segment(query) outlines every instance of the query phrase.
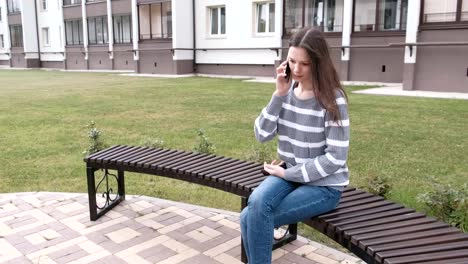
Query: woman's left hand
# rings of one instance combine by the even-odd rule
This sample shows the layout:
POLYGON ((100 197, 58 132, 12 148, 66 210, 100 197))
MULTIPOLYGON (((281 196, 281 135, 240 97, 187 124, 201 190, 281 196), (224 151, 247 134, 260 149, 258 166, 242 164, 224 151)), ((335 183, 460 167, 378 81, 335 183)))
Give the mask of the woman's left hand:
POLYGON ((282 163, 282 161, 276 162, 278 161, 274 160, 269 164, 265 162, 264 163, 264 170, 270 174, 270 175, 279 177, 284 178, 285 173, 285 169, 279 165, 283 164, 282 163))

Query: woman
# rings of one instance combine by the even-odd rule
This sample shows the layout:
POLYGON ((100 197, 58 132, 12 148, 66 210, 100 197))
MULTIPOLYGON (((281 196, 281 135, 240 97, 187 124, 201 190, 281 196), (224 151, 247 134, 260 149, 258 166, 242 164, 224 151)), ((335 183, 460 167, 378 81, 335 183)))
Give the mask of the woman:
POLYGON ((330 57, 327 44, 322 33, 316 29, 304 28, 295 34, 290 41, 287 61, 280 64, 276 71, 276 89, 269 103, 255 121, 255 134, 258 141, 263 142, 273 139, 278 134, 278 152, 281 162, 264 163, 264 170, 270 174, 254 191, 249 198, 247 207, 241 212, 241 228, 244 245, 249 264, 260 264, 271 263, 274 228, 293 223, 322 214, 335 208, 339 201, 343 188, 350 182, 346 163, 349 143, 349 124, 346 95, 340 83, 330 57))

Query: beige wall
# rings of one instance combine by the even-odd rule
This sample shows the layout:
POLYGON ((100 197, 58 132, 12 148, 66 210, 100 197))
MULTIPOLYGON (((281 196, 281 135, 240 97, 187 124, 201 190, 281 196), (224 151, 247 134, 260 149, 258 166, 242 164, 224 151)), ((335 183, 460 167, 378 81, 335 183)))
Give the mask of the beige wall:
MULTIPOLYGON (((352 48, 351 51, 349 69, 349 80, 354 81, 390 82, 403 82, 404 48, 397 47, 395 48, 352 48)), ((352 37, 351 42, 352 46, 357 45, 385 45, 391 43, 401 43, 405 41, 404 36, 392 37, 387 36, 377 37, 366 37, 352 37)))
MULTIPOLYGON (((414 89, 419 90, 439 91, 460 92, 468 92, 468 45, 463 46, 438 46, 418 47, 415 69, 414 82, 414 89)), ((468 42, 468 29, 457 29, 453 30, 429 30, 420 32, 418 42, 468 42)))

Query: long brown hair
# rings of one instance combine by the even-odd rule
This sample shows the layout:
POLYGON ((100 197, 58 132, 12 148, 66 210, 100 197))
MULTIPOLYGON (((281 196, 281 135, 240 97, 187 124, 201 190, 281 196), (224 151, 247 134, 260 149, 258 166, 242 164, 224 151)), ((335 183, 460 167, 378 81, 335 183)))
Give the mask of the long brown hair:
POLYGON ((340 114, 336 100, 336 92, 338 91, 342 93, 347 101, 347 96, 339 80, 339 78, 330 56, 329 52, 329 48, 324 36, 320 30, 312 28, 303 28, 292 36, 291 40, 289 42, 289 47, 297 47, 304 48, 307 52, 311 60, 312 70, 312 80, 314 95, 320 104, 330 114, 332 119, 337 123, 340 119, 340 114))

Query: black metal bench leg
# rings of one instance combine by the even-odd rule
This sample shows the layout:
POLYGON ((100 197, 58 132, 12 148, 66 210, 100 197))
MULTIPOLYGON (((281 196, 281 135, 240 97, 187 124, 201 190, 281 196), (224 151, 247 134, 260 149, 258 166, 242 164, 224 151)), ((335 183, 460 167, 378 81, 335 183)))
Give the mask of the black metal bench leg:
MULTIPOLYGON (((247 258, 243 242, 242 234, 241 236, 241 260, 243 263, 247 263, 247 258)), ((241 197, 241 212, 247 205, 248 197, 241 197)))
POLYGON ((90 216, 90 220, 93 221, 97 220, 98 216, 97 215, 96 192, 95 185, 95 177, 94 175, 95 169, 91 167, 87 167, 87 174, 88 192, 89 206, 90 216))
POLYGON ((124 171, 118 170, 117 176, 108 172, 108 169, 104 169, 104 175, 97 185, 96 184, 94 173, 95 169, 91 167, 87 168, 88 189, 90 212, 90 218, 92 222, 96 220, 105 214, 118 204, 125 199, 124 175, 124 171), (96 199, 98 190, 103 190, 100 188, 104 188, 103 191, 102 196, 105 200, 103 205, 98 205, 96 199), (115 181, 117 189, 116 193, 111 186, 109 181, 115 181), (115 197, 110 197, 115 194, 115 197))
POLYGON ((124 176, 124 172, 123 170, 119 170, 118 173, 118 192, 120 201, 126 200, 125 199, 125 185, 124 176))

